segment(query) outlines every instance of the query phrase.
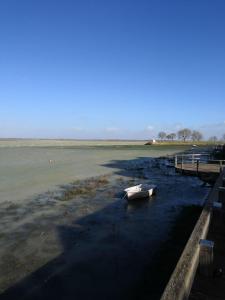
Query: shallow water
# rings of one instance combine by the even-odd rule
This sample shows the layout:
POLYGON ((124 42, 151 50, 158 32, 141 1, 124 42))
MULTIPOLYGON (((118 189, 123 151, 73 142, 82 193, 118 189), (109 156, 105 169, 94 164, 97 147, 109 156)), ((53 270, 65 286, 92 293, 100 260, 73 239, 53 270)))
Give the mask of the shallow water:
POLYGON ((0 284, 1 299, 74 299, 74 295, 79 299, 131 299, 129 295, 141 277, 147 265, 151 266, 152 257, 168 237, 169 231, 181 208, 186 205, 201 204, 208 191, 207 187, 202 187, 202 182, 196 178, 181 176, 172 169, 165 167, 164 160, 152 158, 180 151, 182 148, 148 148, 141 146, 82 146, 73 147, 32 147, 4 148, 0 149, 1 191, 0 216, 0 284), (139 203, 129 203, 122 197, 124 188, 138 183, 157 184, 157 194, 149 200, 139 203), (81 192, 65 198, 65 193, 72 189, 81 192), (98 174, 109 174, 102 179, 98 174))
POLYGON ((15 201, 24 199, 38 193, 57 188, 57 185, 64 184, 77 179, 83 179, 92 176, 114 172, 115 170, 105 165, 114 160, 127 160, 139 157, 157 157, 163 155, 171 154, 180 151, 184 147, 167 147, 154 147, 153 151, 150 147, 138 145, 134 146, 128 145, 119 145, 115 146, 111 145, 104 146, 82 145, 78 146, 43 147, 39 146, 31 147, 17 146, 13 147, 9 147, 7 143, 5 148, 3 143, 0 148, 0 201, 15 201))

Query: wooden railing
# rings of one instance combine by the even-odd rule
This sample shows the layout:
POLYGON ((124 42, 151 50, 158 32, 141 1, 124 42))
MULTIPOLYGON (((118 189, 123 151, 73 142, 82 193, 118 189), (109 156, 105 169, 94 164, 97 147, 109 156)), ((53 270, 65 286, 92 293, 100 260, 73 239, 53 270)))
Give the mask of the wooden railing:
POLYGON ((205 166, 215 166, 219 169, 223 169, 225 166, 225 160, 217 160, 213 159, 211 155, 207 153, 200 153, 198 154, 184 154, 176 155, 175 158, 175 168, 180 169, 181 171, 187 168, 187 167, 191 168, 190 167, 198 173, 200 167, 205 166))
POLYGON ((201 214, 188 241, 180 258, 173 273, 172 274, 160 300, 187 300, 189 296, 193 281, 195 277, 196 272, 199 262, 199 254, 200 252, 199 241, 206 238, 210 224, 210 222, 212 215, 212 204, 217 198, 218 191, 218 187, 221 185, 222 179, 225 175, 225 172, 221 173, 216 183, 213 188, 210 192, 206 199, 206 201, 201 214))

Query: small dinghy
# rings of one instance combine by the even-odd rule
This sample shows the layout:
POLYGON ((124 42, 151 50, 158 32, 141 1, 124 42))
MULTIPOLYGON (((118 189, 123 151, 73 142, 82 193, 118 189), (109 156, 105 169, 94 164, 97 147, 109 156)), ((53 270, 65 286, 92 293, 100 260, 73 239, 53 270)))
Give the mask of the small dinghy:
POLYGON ((150 185, 144 188, 141 184, 140 185, 128 188, 124 190, 126 192, 126 196, 128 200, 142 199, 147 198, 148 198, 154 194, 156 189, 156 185, 150 185))
POLYGON ((137 192, 141 191, 142 184, 138 184, 140 185, 134 185, 136 186, 129 187, 124 190, 125 193, 130 192, 137 192))

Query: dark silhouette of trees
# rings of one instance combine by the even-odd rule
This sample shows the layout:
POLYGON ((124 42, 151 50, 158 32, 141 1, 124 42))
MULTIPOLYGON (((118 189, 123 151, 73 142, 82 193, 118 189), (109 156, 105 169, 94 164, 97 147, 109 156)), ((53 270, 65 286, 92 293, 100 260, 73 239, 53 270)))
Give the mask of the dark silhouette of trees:
POLYGON ((169 140, 173 140, 172 141, 176 138, 176 134, 175 133, 171 133, 169 134, 165 137, 169 140))
POLYGON ((192 132, 191 137, 193 141, 199 141, 203 139, 203 136, 201 132, 195 130, 193 131, 192 132))
POLYGON ((158 137, 162 140, 166 138, 166 133, 162 131, 160 133, 159 131, 158 137))
POLYGON ((190 138, 192 133, 190 129, 186 128, 179 130, 177 134, 178 138, 183 140, 184 142, 189 138, 190 138))
MULTIPOLYGON (((194 141, 199 141, 203 139, 203 136, 201 132, 196 130, 191 131, 189 128, 185 128, 180 130, 176 133, 178 134, 174 133, 167 134, 166 132, 162 131, 161 130, 158 134, 158 138, 162 140, 161 141, 165 139, 173 141, 176 137, 177 138, 184 141, 184 143, 187 139, 191 139, 194 141)), ((211 140, 211 141, 213 140, 214 142, 215 138, 216 137, 212 137, 211 140)), ((225 141, 225 135, 224 133, 223 138, 225 141)))
POLYGON ((174 140, 176 138, 176 134, 175 133, 171 133, 170 135, 172 140, 174 140))

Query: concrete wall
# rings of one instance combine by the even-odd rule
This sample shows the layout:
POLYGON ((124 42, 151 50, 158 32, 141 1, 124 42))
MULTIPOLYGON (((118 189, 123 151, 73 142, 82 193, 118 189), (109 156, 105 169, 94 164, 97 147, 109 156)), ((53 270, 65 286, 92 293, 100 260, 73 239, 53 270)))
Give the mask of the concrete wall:
POLYGON ((206 200, 204 208, 188 241, 185 248, 167 285, 161 298, 161 300, 183 300, 188 299, 192 285, 198 265, 199 261, 199 243, 200 239, 206 238, 208 231, 212 214, 212 202, 216 200, 218 196, 218 187, 221 183, 222 179, 222 173, 217 180, 213 188, 209 194, 206 200))

